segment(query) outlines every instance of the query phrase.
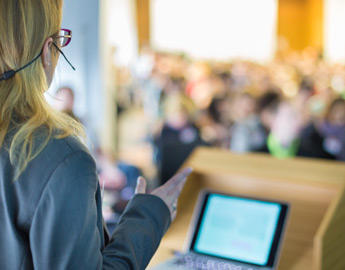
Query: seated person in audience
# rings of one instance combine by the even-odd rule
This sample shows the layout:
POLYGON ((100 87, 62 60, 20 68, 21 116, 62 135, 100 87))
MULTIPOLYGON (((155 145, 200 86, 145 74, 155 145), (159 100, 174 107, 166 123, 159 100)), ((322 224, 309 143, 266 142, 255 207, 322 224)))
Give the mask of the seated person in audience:
POLYGON ((74 104, 75 98, 73 90, 69 87, 62 87, 57 90, 57 91, 55 95, 55 99, 54 106, 57 110, 63 112, 67 114, 71 117, 79 122, 80 122, 79 118, 75 116, 74 111, 73 113, 74 108, 74 104))
POLYGON ((257 100, 256 105, 254 98, 248 94, 242 94, 240 98, 241 102, 233 108, 237 112, 238 116, 232 129, 230 148, 233 151, 241 153, 257 151, 265 151, 267 138, 269 132, 272 126, 280 101, 280 96, 277 92, 269 91, 264 94, 257 100))
POLYGON ((198 146, 203 144, 201 139, 199 129, 193 124, 192 115, 194 111, 194 106, 190 99, 183 94, 176 92, 167 97, 164 104, 165 120, 161 129, 155 137, 154 139, 155 159, 158 169, 158 178, 161 184, 165 183, 166 180, 176 173, 176 172, 188 157, 191 152, 198 146))
POLYGON ((339 160, 345 161, 345 100, 342 98, 337 98, 332 102, 330 106, 323 122, 319 124, 318 129, 325 139, 324 140, 324 147, 326 151, 334 155, 339 160))
POLYGON ((299 90, 297 94, 293 99, 292 101, 292 105, 294 106, 298 113, 302 118, 301 119, 304 125, 308 124, 308 123, 311 119, 310 110, 311 105, 310 103, 311 99, 315 93, 315 88, 314 83, 310 78, 306 77, 304 77, 301 82, 299 86, 299 90))
POLYGON ((229 99, 230 98, 225 95, 218 97, 214 97, 208 108, 201 113, 198 114, 198 123, 201 128, 201 133, 202 139, 210 145, 217 147, 228 147, 229 141, 229 128, 231 125, 230 117, 228 117, 229 99))
POLYGON ((232 151, 242 153, 254 151, 257 140, 262 140, 260 132, 257 135, 257 128, 259 123, 259 119, 255 114, 255 100, 253 96, 247 93, 242 93, 236 96, 232 104, 232 112, 234 124, 231 129, 231 135, 230 148, 232 151))

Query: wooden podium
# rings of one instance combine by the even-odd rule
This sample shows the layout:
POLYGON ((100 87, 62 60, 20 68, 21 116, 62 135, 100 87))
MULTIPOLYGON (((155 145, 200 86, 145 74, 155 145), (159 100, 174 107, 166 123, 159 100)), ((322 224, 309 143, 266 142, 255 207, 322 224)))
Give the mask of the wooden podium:
POLYGON ((200 190, 205 188, 226 193, 250 196, 260 198, 287 201, 290 205, 290 213, 278 267, 279 270, 291 269, 302 270, 314 269, 319 270, 345 270, 345 163, 340 162, 326 161, 299 158, 282 160, 276 159, 264 154, 254 154, 242 155, 230 153, 229 151, 209 148, 198 148, 192 155, 185 166, 193 167, 194 171, 188 180, 179 200, 178 207, 178 216, 163 239, 159 248, 148 267, 153 266, 172 257, 174 251, 183 251, 194 207, 200 190))

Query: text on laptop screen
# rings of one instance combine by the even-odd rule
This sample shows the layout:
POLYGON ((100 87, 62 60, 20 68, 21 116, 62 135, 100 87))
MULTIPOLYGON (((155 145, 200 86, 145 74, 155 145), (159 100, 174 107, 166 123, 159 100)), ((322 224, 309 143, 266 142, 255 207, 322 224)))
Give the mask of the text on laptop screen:
POLYGON ((268 261, 272 244, 275 234, 281 210, 281 206, 279 203, 269 202, 217 194, 210 194, 208 198, 193 247, 193 251, 205 254, 260 265, 266 265, 268 261))

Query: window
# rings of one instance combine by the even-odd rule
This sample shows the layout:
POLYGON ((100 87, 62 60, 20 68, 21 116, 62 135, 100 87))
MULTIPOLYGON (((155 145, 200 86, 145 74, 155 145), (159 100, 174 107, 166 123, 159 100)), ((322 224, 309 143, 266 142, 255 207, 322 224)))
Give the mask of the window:
POLYGON ((174 0, 152 0, 151 5, 151 22, 152 44, 155 49, 169 51, 177 51, 184 52, 193 57, 200 58, 220 59, 224 60, 236 58, 240 58, 263 61, 268 60, 274 55, 276 39, 277 0, 174 0))
POLYGON ((345 35, 344 31, 345 21, 345 0, 324 0, 325 13, 325 35, 324 39, 325 45, 325 57, 329 60, 333 62, 341 62, 345 61, 345 35))

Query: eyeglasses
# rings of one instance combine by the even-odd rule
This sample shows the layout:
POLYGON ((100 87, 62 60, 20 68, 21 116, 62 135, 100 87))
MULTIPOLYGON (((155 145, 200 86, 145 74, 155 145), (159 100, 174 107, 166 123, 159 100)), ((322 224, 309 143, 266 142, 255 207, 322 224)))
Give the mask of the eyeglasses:
POLYGON ((61 29, 58 34, 54 35, 53 38, 57 40, 58 40, 57 45, 61 48, 65 47, 71 42, 72 36, 72 31, 68 29, 61 29))
POLYGON ((77 70, 75 68, 67 58, 60 48, 66 47, 71 41, 72 37, 72 31, 68 29, 61 29, 58 34, 54 35, 53 38, 55 40, 53 43, 54 46, 64 58, 73 70, 77 70))
MULTIPOLYGON (((60 29, 58 33, 52 36, 53 40, 54 40, 53 45, 64 58, 73 70, 77 70, 75 68, 67 58, 60 48, 66 47, 71 41, 72 37, 72 31, 68 29, 60 29)), ((29 66, 37 60, 42 54, 43 50, 42 50, 39 55, 38 55, 31 61, 22 67, 15 70, 10 70, 0 75, 0 81, 7 80, 13 77, 15 74, 29 66)))

